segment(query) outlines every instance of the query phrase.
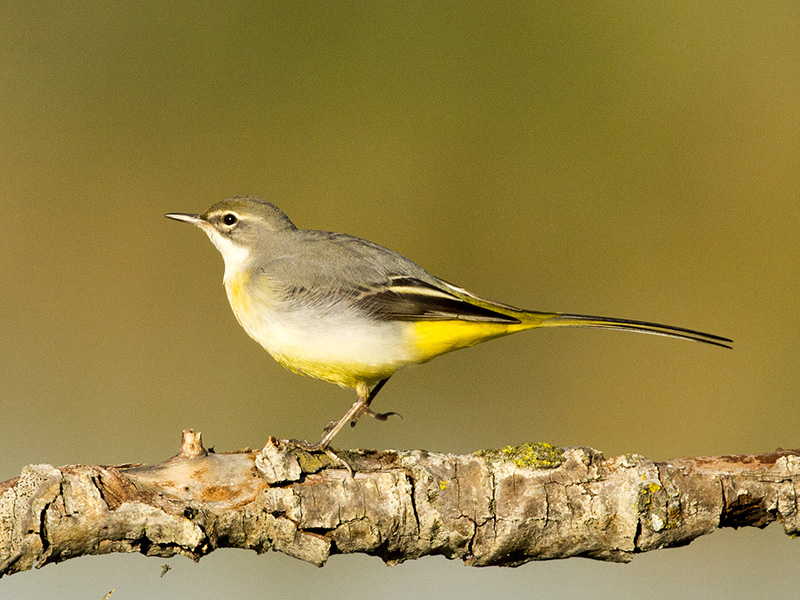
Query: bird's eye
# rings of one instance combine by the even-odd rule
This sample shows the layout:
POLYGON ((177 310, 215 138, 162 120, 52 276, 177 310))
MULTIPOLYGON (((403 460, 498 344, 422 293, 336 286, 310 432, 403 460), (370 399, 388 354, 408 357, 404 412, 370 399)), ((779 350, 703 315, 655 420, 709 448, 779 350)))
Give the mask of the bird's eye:
POLYGON ((236 224, 238 220, 237 216, 232 213, 225 213, 222 218, 223 223, 227 226, 232 226, 236 224))

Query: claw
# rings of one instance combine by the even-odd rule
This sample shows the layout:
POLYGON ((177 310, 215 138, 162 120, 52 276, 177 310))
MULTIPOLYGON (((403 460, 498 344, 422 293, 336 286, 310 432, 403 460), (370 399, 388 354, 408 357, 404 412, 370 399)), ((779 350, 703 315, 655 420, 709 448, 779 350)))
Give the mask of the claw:
POLYGON ((368 414, 374 418, 381 421, 386 421, 389 417, 394 416, 398 417, 402 420, 404 420, 401 414, 397 412, 392 411, 383 413, 379 413, 369 410, 368 414))
POLYGON ((324 453, 335 462, 345 467, 345 469, 349 472, 351 479, 355 477, 354 471, 350 464, 341 457, 336 454, 333 450, 329 448, 324 448, 324 453))
POLYGON ((350 464, 328 447, 321 442, 313 444, 306 440, 288 439, 280 439, 279 442, 287 446, 301 449, 308 452, 324 452, 333 462, 342 466, 349 472, 351 479, 355 477, 354 471, 350 464))
POLYGON ((393 411, 382 413, 376 412, 364 405, 356 415, 354 415, 350 422, 350 426, 354 427, 362 415, 367 415, 380 421, 386 421, 391 416, 397 416, 403 419, 402 414, 393 411))
POLYGON ((322 433, 323 431, 323 436, 327 434, 333 430, 336 426, 338 422, 337 420, 332 420, 323 428, 322 433))
POLYGON ((306 440, 288 439, 279 439, 278 441, 283 444, 290 448, 298 448, 307 451, 311 452, 316 451, 321 451, 325 449, 318 443, 312 444, 306 440))

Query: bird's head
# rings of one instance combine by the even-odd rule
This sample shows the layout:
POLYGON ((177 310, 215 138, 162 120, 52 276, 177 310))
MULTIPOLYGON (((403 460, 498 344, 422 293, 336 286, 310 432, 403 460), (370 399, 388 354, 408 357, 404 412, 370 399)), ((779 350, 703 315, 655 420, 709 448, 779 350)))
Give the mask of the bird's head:
POLYGON ((226 279, 230 274, 240 271, 249 263, 254 254, 283 232, 297 229, 281 209, 262 199, 248 196, 236 196, 217 203, 201 214, 179 213, 168 213, 166 217, 198 226, 205 232, 222 255, 226 266, 226 279))

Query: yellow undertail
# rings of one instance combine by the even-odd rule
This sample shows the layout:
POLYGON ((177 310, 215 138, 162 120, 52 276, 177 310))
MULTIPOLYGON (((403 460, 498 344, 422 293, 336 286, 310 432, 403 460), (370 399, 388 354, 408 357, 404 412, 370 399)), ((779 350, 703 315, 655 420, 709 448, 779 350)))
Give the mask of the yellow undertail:
POLYGON ((732 340, 724 337, 683 328, 649 322, 603 317, 530 311, 518 311, 502 305, 494 305, 487 302, 487 307, 509 317, 514 317, 518 322, 512 323, 471 321, 463 320, 420 321, 411 324, 411 337, 422 362, 451 351, 472 346, 487 340, 521 331, 538 327, 580 327, 624 330, 696 341, 727 348, 731 347, 732 340))

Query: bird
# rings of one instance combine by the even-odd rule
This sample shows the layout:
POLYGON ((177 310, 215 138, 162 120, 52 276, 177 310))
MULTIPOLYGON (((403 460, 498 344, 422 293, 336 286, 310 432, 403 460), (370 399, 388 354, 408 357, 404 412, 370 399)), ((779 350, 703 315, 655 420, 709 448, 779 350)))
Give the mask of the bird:
POLYGON ((509 334, 542 327, 581 327, 623 330, 679 338, 731 349, 729 338, 685 328, 628 319, 528 310, 483 298, 435 276, 405 256, 373 242, 347 234, 298 228, 283 211, 267 200, 251 196, 235 196, 218 202, 202 213, 168 213, 165 217, 197 226, 206 233, 224 259, 224 288, 237 321, 278 363, 293 372, 356 390, 357 399, 343 417, 327 426, 319 443, 292 440, 308 450, 327 450, 332 439, 348 422, 353 425, 365 414, 383 421, 395 413, 377 413, 370 405, 387 381, 404 366, 424 363, 440 355, 509 334))

